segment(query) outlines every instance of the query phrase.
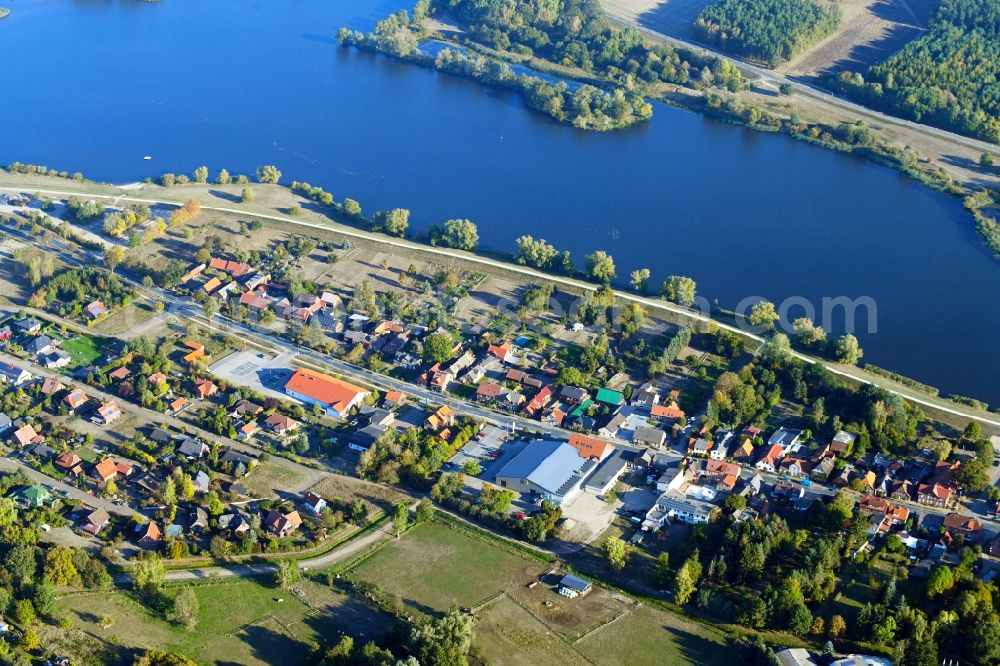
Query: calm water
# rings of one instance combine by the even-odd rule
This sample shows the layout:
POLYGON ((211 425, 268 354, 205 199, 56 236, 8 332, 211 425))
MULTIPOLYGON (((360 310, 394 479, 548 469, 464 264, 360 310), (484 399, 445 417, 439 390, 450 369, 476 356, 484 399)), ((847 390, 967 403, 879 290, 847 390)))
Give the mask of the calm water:
POLYGON ((625 132, 593 135, 552 123, 524 109, 516 97, 432 72, 337 47, 332 36, 341 24, 364 30, 403 4, 400 0, 288 0, 268 3, 237 0, 134 2, 123 0, 38 0, 15 3, 13 15, 0 23, 5 92, 0 111, 0 160, 39 163, 109 181, 133 180, 165 171, 188 172, 199 165, 248 172, 263 163, 277 163, 287 179, 307 180, 360 201, 366 211, 396 206, 410 207, 417 230, 451 217, 474 218, 486 246, 508 250, 522 232, 541 236, 578 257, 598 248, 614 255, 620 276, 641 265, 652 268, 655 283, 672 272, 694 276, 702 293, 730 308, 745 296, 803 297, 817 304, 823 296, 873 297, 878 305, 878 334, 860 336, 868 360, 954 392, 999 402, 1000 263, 992 260, 956 201, 931 193, 889 170, 779 137, 765 136, 658 105, 652 122, 625 132))

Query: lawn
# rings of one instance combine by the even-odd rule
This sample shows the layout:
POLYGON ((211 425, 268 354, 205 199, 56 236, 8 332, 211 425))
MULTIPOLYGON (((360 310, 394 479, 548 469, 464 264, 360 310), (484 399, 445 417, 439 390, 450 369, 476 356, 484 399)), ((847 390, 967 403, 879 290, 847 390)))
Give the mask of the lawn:
MULTIPOLYGON (((199 623, 192 632, 166 621, 124 592, 76 594, 60 599, 59 605, 74 622, 74 629, 67 631, 45 626, 42 638, 58 652, 74 657, 74 663, 92 664, 131 663, 130 652, 151 648, 182 653, 202 664, 231 663, 247 664, 306 663, 313 641, 334 641, 341 632, 350 633, 362 640, 372 639, 388 628, 393 620, 358 601, 326 587, 307 581, 300 583, 302 597, 253 581, 240 581, 202 584, 194 588, 200 604, 199 623), (101 618, 108 618, 113 622, 104 628, 101 618)), ((167 588, 166 595, 175 594, 178 588, 167 588)))
POLYGON ((73 339, 68 339, 63 341, 60 346, 72 359, 70 366, 72 368, 84 367, 90 365, 102 356, 98 346, 94 338, 87 336, 78 336, 73 339))
POLYGON ((701 666, 726 666, 737 662, 731 648, 727 647, 725 637, 699 624, 688 621, 679 616, 644 606, 639 606, 629 614, 595 631, 576 643, 575 647, 601 666, 616 666, 621 663, 636 666, 670 664, 697 664, 701 666))
POLYGON ((356 478, 339 474, 329 474, 309 489, 331 503, 340 501, 350 504, 360 498, 372 507, 386 510, 397 501, 407 498, 404 494, 389 486, 369 482, 356 478))
POLYGON ((351 571, 351 575, 378 584, 388 593, 397 595, 416 610, 442 612, 455 604, 466 607, 474 606, 512 586, 525 585, 547 569, 543 564, 500 549, 456 530, 435 523, 416 528, 404 538, 393 542, 351 571))
POLYGON ((270 461, 266 461, 257 465, 254 470, 243 482, 253 496, 264 498, 272 498, 278 496, 280 491, 286 494, 293 488, 298 488, 304 476, 295 471, 278 465, 270 461))

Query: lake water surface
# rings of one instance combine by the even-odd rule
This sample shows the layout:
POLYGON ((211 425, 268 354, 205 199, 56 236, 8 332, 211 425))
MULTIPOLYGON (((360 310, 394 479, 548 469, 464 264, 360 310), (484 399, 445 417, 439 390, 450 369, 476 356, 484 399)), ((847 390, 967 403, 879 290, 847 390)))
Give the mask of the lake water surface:
MULTIPOLYGON (((1000 403, 1000 263, 992 259, 957 200, 936 194, 888 169, 781 137, 760 134, 657 104, 652 122, 626 131, 603 134, 580 132, 527 111, 516 96, 391 60, 337 47, 333 34, 343 25, 362 30, 403 5, 400 0, 221 0, 142 2, 126 0, 38 0, 15 3, 12 15, 0 23, 5 93, 0 110, 0 161, 34 163, 121 183, 168 171, 189 173, 200 164, 247 173, 260 164, 277 163, 287 180, 305 180, 360 201, 366 212, 397 206, 410 208, 415 231, 456 216, 477 221, 484 246, 510 251, 517 236, 530 232, 581 258, 597 248, 613 254, 621 277, 640 266, 652 269, 654 285, 672 273, 694 276, 700 293, 728 308, 752 294, 778 301, 795 295, 819 306, 822 297, 872 297, 878 305, 878 333, 859 333, 867 360, 953 392, 1000 403)), ((838 333, 843 321, 826 322, 838 333)))

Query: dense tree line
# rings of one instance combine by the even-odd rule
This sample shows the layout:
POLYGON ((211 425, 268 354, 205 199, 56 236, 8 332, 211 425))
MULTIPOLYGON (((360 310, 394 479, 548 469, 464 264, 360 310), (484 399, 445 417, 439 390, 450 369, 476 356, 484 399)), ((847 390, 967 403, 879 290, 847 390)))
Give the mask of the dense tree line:
POLYGON ((773 67, 784 61, 790 60, 814 43, 829 35, 839 26, 841 14, 837 6, 822 6, 810 0, 719 0, 703 10, 695 20, 694 29, 700 38, 722 49, 764 62, 773 67))
POLYGON ((448 11, 469 28, 474 41, 502 50, 540 57, 557 63, 607 75, 623 83, 630 78, 651 82, 689 83, 701 68, 712 63, 692 53, 663 44, 650 44, 634 29, 615 29, 608 24, 597 0, 554 0, 550 2, 530 2, 523 0, 439 0, 431 5, 434 11, 448 11))
POLYGON ((838 90, 872 107, 928 124, 995 142, 1000 142, 1000 0, 943 0, 926 33, 883 62, 870 67, 865 74, 844 72, 826 82, 838 90))

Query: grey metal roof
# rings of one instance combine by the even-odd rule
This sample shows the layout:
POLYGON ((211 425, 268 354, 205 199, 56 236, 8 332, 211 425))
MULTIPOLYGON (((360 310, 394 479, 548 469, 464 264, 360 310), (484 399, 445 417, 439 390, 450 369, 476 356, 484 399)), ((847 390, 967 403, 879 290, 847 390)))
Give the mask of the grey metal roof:
POLYGON ((621 450, 615 449, 612 453, 603 460, 597 467, 586 483, 586 488, 595 488, 602 489, 614 480, 618 478, 629 462, 627 461, 621 450))
POLYGON ((566 574, 560 581, 560 586, 580 591, 585 591, 593 585, 590 582, 571 574, 566 574))
POLYGON ((781 444, 783 448, 791 445, 793 441, 802 435, 802 431, 800 430, 784 428, 781 428, 773 434, 768 441, 768 445, 781 444))
POLYGON ((557 495, 562 494, 564 486, 576 476, 587 461, 582 459, 576 449, 565 442, 552 440, 539 440, 529 444, 497 473, 497 477, 523 478, 550 494, 557 495))

